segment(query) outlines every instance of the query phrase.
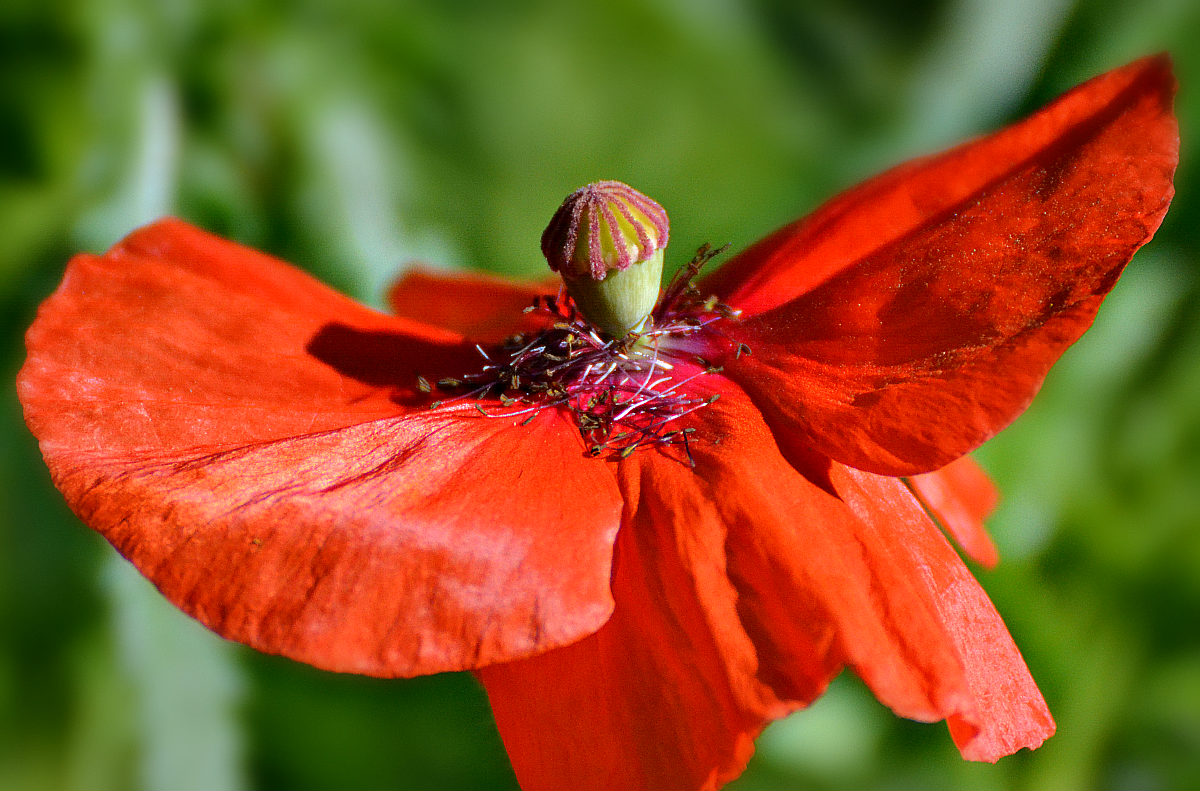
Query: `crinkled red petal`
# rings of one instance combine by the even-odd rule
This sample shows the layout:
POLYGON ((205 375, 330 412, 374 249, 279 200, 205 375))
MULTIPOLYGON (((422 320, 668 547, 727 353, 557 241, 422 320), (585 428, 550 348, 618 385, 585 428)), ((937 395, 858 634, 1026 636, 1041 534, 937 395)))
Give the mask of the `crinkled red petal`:
MULTIPOLYGON (((948 719, 967 758, 986 760, 1037 745, 1053 732, 1053 722, 1021 657, 994 608, 947 541, 901 481, 865 473, 809 455, 802 457, 790 450, 792 465, 786 464, 750 404, 740 407, 728 392, 720 400, 734 428, 713 450, 713 470, 701 472, 720 494, 725 523, 730 526, 729 565, 746 612, 759 612, 763 624, 787 623, 788 608, 804 603, 799 620, 824 624, 832 651, 870 686, 879 699, 900 715, 922 720, 948 719)), ((760 655, 779 655, 759 641, 760 655)), ((774 644, 795 644, 795 637, 774 644)))
POLYGON ((537 330, 546 322, 540 315, 525 313, 536 297, 557 294, 561 287, 559 278, 536 283, 515 281, 479 273, 463 272, 440 272, 433 269, 417 267, 409 270, 394 283, 388 293, 388 304, 396 315, 449 329, 481 343, 499 343, 515 333, 537 330))
POLYGON ((726 352, 726 373, 745 387, 779 431, 796 432, 821 453, 858 468, 891 476, 934 471, 966 453, 1003 428, 1028 405, 1053 362, 1085 331, 1128 260, 1159 226, 1173 193, 1172 179, 1178 156, 1178 132, 1171 108, 1174 84, 1166 58, 1143 60, 1078 87, 1029 119, 992 136, 882 176, 748 251, 709 284, 730 304, 745 309, 750 317, 728 331, 752 350, 735 360, 726 352))
MULTIPOLYGON (((700 481, 682 463, 644 451, 622 462, 621 484, 628 503, 627 517, 617 542, 613 591, 617 604, 612 619, 595 634, 573 645, 526 660, 485 668, 479 672, 520 785, 525 789, 714 789, 740 773, 753 752, 753 740, 766 722, 790 710, 773 695, 766 679, 759 678, 755 644, 740 623, 738 594, 726 570, 726 533, 700 481)), ((811 677, 809 694, 815 698, 836 668, 819 659, 801 670, 811 677)))
MULTIPOLYGON (((863 547, 870 547, 875 564, 890 564, 908 574, 930 603, 964 669, 969 705, 955 711, 942 711, 955 741, 965 759, 993 762, 1020 749, 1037 747, 1055 731, 1055 724, 1019 652, 991 602, 943 536, 937 530, 899 479, 875 475, 834 463, 830 477, 835 491, 871 532, 864 536, 863 547)), ((875 693, 886 703, 879 686, 867 678, 875 693)))
POLYGON ((993 751, 1039 744, 1053 727, 1042 700, 994 610, 950 546, 902 483, 867 475, 815 457, 802 460, 806 475, 784 459, 754 406, 734 388, 712 376, 703 381, 722 395, 719 401, 697 413, 691 451, 697 465, 694 472, 669 455, 640 451, 621 463, 621 483, 628 509, 616 549, 613 619, 596 634, 562 650, 480 671, 519 780, 525 788, 713 788, 739 774, 752 751, 752 739, 769 720, 815 699, 842 665, 850 664, 884 702, 901 715, 929 721, 950 718, 963 736, 967 757, 991 759, 993 751))
POLYGON ((933 514, 969 557, 987 568, 994 567, 1000 559, 997 550, 982 521, 993 511, 998 500, 998 494, 995 487, 980 466, 970 456, 965 456, 934 472, 913 476, 908 479, 912 489, 924 506, 933 514))
POLYGON ((169 219, 139 231, 102 257, 79 256, 27 335, 29 356, 17 383, 29 426, 38 438, 54 479, 79 517, 104 535, 175 603, 223 636, 328 669, 382 675, 407 675, 473 667, 537 653, 593 633, 610 614, 610 553, 622 507, 615 481, 603 463, 586 458, 574 425, 550 411, 524 427, 485 418, 469 407, 432 412, 417 406, 416 374, 460 373, 476 353, 457 334, 374 313, 278 261, 169 219))

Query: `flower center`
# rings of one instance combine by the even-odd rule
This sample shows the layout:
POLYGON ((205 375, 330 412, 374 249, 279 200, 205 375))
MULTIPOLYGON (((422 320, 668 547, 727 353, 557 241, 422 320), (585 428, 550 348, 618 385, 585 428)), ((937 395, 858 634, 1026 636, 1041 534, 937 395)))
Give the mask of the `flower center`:
MULTIPOLYGON (((545 314, 547 327, 537 333, 514 336, 492 351, 477 347, 484 361, 480 370, 457 379, 441 379, 436 387, 454 395, 431 404, 432 409, 471 398, 481 415, 491 418, 520 418, 523 425, 547 408, 565 409, 571 414, 592 457, 625 458, 640 448, 678 446, 687 464, 694 465, 689 445, 694 428, 681 426, 680 419, 714 402, 718 396, 698 395, 690 385, 698 378, 721 370, 687 351, 686 338, 719 331, 717 322, 736 319, 740 312, 711 297, 703 298, 693 283, 702 266, 721 252, 706 246, 672 279, 639 331, 617 338, 603 336, 566 296, 539 297, 528 310, 545 314)), ((425 393, 434 387, 420 377, 417 384, 425 393)))

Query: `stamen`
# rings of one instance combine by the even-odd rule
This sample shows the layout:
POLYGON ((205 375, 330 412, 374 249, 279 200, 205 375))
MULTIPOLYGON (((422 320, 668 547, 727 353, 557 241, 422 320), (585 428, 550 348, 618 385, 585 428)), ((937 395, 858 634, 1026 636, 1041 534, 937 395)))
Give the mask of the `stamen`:
MULTIPOLYGON (((437 380, 437 389, 456 392, 455 396, 432 403, 432 409, 470 398, 481 417, 520 419, 525 426, 544 410, 564 408, 571 413, 591 455, 625 459, 641 448, 679 446, 688 466, 696 466, 690 442, 696 427, 673 428, 677 421, 713 403, 718 396, 689 396, 686 387, 700 377, 721 371, 704 358, 684 351, 678 339, 708 331, 715 322, 735 319, 739 312, 711 296, 702 297, 693 282, 702 267, 720 252, 706 245, 668 284, 646 325, 621 339, 605 339, 581 316, 567 295, 539 296, 525 312, 546 314, 548 327, 532 336, 516 335, 497 348, 474 347, 488 364, 475 373, 437 380), (676 373, 678 360, 692 362, 700 368, 683 377, 676 373), (662 357, 675 357, 675 364, 662 357)), ((422 392, 433 391, 428 380, 418 375, 417 388, 422 392)), ((736 354, 749 354, 749 347, 739 343, 736 354)))

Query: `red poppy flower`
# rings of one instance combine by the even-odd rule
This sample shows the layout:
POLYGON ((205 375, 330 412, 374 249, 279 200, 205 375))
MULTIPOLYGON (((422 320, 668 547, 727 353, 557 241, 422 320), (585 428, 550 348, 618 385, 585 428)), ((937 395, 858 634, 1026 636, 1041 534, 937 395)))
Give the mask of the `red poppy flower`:
MULTIPOLYGON (((520 310, 547 289, 464 275, 409 274, 390 294, 398 315, 383 315, 340 296, 287 264, 168 219, 136 232, 102 256, 77 256, 31 328, 19 392, 55 482, 82 520, 103 534, 175 604, 224 637, 331 670, 395 677, 471 668, 484 683, 520 783, 532 787, 713 787, 740 773, 764 724, 808 704, 847 666, 901 717, 945 721, 965 758, 988 760, 1043 742, 1055 725, 997 613, 933 520, 985 565, 996 559, 981 522, 995 495, 965 454, 1006 425, 1030 402, 1052 362, 1084 332, 1127 261, 1160 225, 1170 199, 1178 146, 1168 62, 1142 60, 1082 85, 1027 120, 985 138, 880 175, 738 255, 690 291, 679 280, 654 315, 673 330, 637 351, 607 343, 554 298, 532 314, 520 310), (501 346, 516 331, 611 361, 616 404, 555 379, 549 348, 501 346), (431 407, 431 382, 447 378, 445 403, 431 407), (537 389, 517 375, 546 375, 537 389)), ((604 372, 594 366, 574 373, 594 384, 604 372)))

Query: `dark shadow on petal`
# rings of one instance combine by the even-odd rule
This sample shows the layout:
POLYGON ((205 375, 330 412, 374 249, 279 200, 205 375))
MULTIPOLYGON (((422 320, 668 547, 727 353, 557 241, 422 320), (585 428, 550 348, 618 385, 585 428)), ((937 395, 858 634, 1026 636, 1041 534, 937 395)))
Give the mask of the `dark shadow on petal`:
POLYGON ((782 434, 775 432, 774 434, 780 453, 793 469, 810 482, 832 496, 841 499, 833 484, 830 476, 832 461, 826 456, 817 451, 790 433, 782 434))
POLYGON ((406 405, 424 404, 436 400, 437 396, 423 392, 417 387, 418 375, 433 383, 444 377, 458 377, 480 368, 479 353, 468 343, 439 343, 415 336, 393 332, 364 330, 338 323, 323 325, 306 345, 306 352, 343 375, 372 386, 395 389, 393 400, 406 405))

